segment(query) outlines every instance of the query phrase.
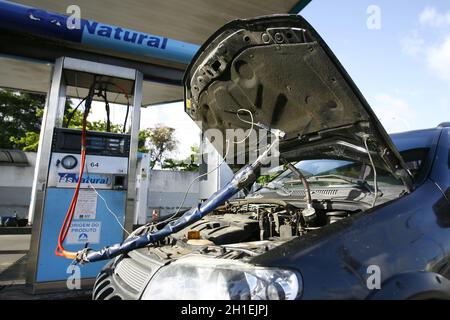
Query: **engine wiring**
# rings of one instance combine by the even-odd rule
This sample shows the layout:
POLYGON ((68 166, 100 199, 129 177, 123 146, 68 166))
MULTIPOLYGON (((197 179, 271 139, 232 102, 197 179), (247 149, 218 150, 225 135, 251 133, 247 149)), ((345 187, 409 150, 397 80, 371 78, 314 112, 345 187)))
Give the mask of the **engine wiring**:
POLYGON ((305 192, 305 196, 306 202, 308 207, 312 207, 312 199, 311 192, 309 184, 307 180, 299 169, 298 169, 284 158, 281 158, 284 163, 292 173, 298 177, 301 181, 304 187, 305 192))

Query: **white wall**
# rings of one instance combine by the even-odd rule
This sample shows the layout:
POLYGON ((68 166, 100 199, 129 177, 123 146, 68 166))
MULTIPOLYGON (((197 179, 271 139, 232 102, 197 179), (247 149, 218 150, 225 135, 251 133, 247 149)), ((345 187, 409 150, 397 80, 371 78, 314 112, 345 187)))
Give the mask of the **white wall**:
MULTIPOLYGON (((8 216, 17 214, 20 218, 27 218, 34 172, 34 168, 36 160, 36 153, 25 153, 30 164, 24 167, 14 166, 0 166, 0 216, 8 216)), ((152 170, 149 175, 149 183, 146 215, 148 221, 151 217, 152 209, 159 209, 161 215, 167 215, 175 212, 180 204, 189 185, 198 175, 199 173, 162 170, 152 170)), ((197 180, 192 186, 186 198, 183 208, 187 209, 198 204, 199 198, 199 185, 197 180)))
POLYGON ((8 186, 9 187, 31 187, 33 180, 34 168, 36 161, 36 153, 32 152, 24 152, 30 165, 24 166, 4 165, 0 166, 0 187, 8 186))
POLYGON ((0 216, 12 216, 16 214, 21 218, 27 218, 28 214, 28 208, 31 196, 31 188, 33 180, 35 161, 36 163, 36 153, 30 152, 26 152, 25 154, 30 165, 26 166, 2 165, 0 167, 0 216))
MULTIPOLYGON (((191 172, 160 170, 150 171, 149 179, 148 198, 147 202, 148 204, 147 221, 150 220, 153 209, 160 209, 160 216, 164 216, 169 215, 175 212, 179 206, 189 185, 198 175, 199 173, 191 172)), ((197 205, 199 200, 199 185, 197 179, 193 184, 186 198, 186 200, 182 208, 187 209, 197 205)))

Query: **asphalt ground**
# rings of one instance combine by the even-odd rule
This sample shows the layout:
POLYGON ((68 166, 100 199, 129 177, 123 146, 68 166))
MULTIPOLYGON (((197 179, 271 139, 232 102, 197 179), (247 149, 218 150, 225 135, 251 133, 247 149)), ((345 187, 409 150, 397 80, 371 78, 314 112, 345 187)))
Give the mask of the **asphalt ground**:
POLYGON ((26 255, 27 255, 29 248, 31 235, 20 235, 15 234, 11 235, 0 235, 0 286, 15 284, 25 284, 26 255))
POLYGON ((45 294, 33 295, 27 292, 25 284, 28 254, 31 235, 27 234, 8 234, 10 235, 0 234, 0 300, 74 300, 91 300, 91 292, 89 291, 50 293, 45 294))

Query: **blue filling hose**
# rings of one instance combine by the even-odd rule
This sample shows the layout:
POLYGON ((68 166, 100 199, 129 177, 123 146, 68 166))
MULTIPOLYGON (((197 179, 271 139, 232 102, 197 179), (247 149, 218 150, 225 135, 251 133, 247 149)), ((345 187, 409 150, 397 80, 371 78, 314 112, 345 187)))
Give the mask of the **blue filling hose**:
POLYGON ((152 243, 158 242, 169 235, 179 231, 191 224, 199 220, 229 199, 245 186, 248 186, 254 182, 256 178, 254 172, 256 166, 248 165, 237 172, 230 182, 211 196, 197 207, 190 209, 186 212, 178 219, 167 224, 161 229, 154 232, 128 238, 120 244, 116 244, 109 246, 97 251, 87 248, 78 252, 76 261, 82 263, 93 262, 110 259, 133 250, 144 247, 152 243))

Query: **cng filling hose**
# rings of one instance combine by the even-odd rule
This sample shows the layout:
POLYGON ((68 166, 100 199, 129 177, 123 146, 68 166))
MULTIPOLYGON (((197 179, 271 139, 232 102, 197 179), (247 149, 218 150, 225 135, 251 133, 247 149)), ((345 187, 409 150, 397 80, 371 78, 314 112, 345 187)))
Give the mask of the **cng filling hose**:
MULTIPOLYGON (((123 131, 125 133, 130 105, 129 97, 126 91, 118 84, 108 82, 96 81, 96 77, 94 77, 94 81, 89 90, 88 96, 82 99, 77 106, 68 117, 67 126, 68 128, 70 121, 80 105, 85 101, 85 108, 82 123, 81 146, 81 152, 80 156, 81 160, 78 180, 67 212, 59 233, 55 254, 58 256, 73 260, 77 258, 77 252, 74 252, 65 250, 63 243, 66 238, 71 226, 77 204, 78 197, 86 162, 86 146, 87 124, 87 118, 89 114, 95 90, 95 86, 102 83, 111 84, 118 88, 123 93, 127 100, 127 108, 123 131)), ((107 132, 110 128, 109 109, 109 103, 106 96, 106 88, 103 96, 100 91, 97 95, 104 98, 107 112, 107 132)))
POLYGON ((77 252, 74 261, 83 264, 110 259, 133 250, 153 244, 176 232, 181 230, 199 220, 229 199, 243 188, 249 186, 255 181, 257 177, 255 173, 265 162, 271 155, 271 151, 274 146, 278 146, 279 139, 284 137, 284 132, 273 128, 270 132, 275 133, 275 139, 266 149, 252 164, 244 166, 233 177, 229 183, 217 191, 206 200, 197 206, 190 209, 176 220, 169 222, 160 229, 153 232, 147 232, 141 235, 131 235, 121 243, 105 247, 100 250, 94 250, 87 247, 77 252))

